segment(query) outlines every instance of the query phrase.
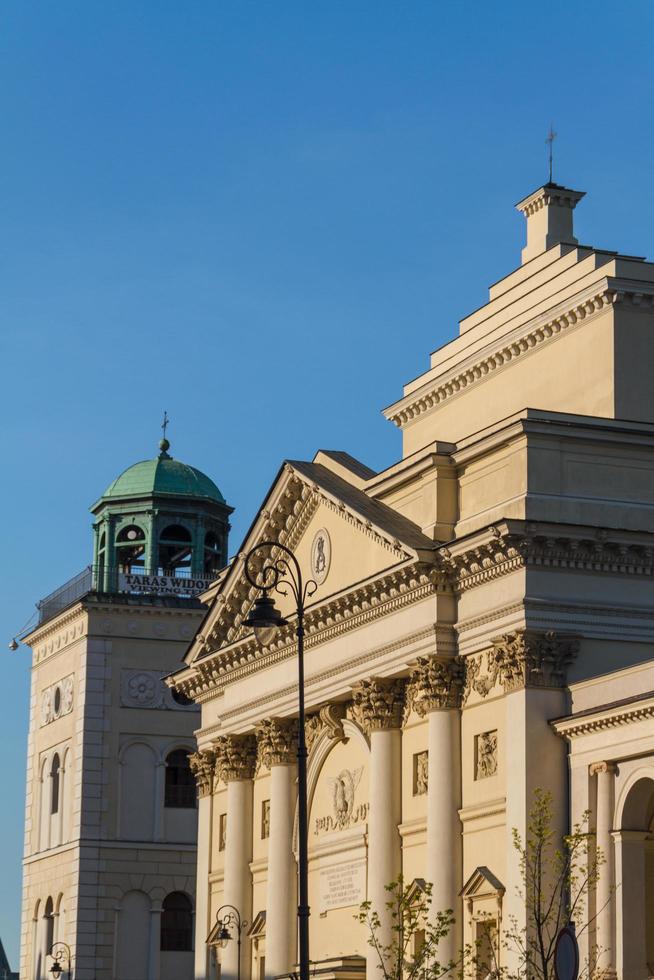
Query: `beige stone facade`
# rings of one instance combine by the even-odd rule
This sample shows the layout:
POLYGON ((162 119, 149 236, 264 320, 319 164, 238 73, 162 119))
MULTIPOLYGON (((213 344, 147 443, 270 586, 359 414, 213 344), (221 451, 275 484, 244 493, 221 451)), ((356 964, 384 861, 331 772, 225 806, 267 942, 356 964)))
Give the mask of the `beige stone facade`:
POLYGON ((195 977, 216 977, 218 956, 223 977, 236 975, 235 943, 218 952, 206 943, 220 905, 233 902, 249 924, 242 965, 243 980, 268 980, 296 969, 296 779, 292 735, 297 715, 297 665, 291 597, 279 597, 280 609, 292 620, 263 651, 243 622, 257 593, 243 577, 243 556, 255 543, 271 538, 288 546, 317 586, 306 613, 306 689, 309 744, 309 863, 311 959, 329 976, 376 974, 363 929, 353 915, 366 896, 382 908, 385 885, 402 872, 408 882, 432 881, 436 908, 454 908, 458 922, 441 955, 455 954, 462 941, 474 941, 483 915, 501 928, 511 915, 524 923, 525 911, 516 897, 519 873, 511 841, 514 827, 523 834, 535 788, 553 791, 561 831, 586 809, 609 862, 592 903, 602 911, 594 925, 604 953, 597 968, 626 980, 653 976, 654 909, 651 837, 654 809, 653 628, 654 504, 654 264, 577 244, 571 218, 581 194, 548 184, 519 204, 529 227, 522 266, 492 287, 488 304, 462 321, 459 336, 432 356, 429 371, 411 383, 386 415, 404 432, 404 457, 379 474, 343 453, 319 451, 312 462, 285 462, 232 565, 206 598, 210 610, 173 683, 202 706, 197 767, 200 789, 195 977))
POLYGON ((178 663, 203 614, 183 600, 158 601, 154 598, 88 595, 37 628, 27 639, 33 651, 28 762, 20 980, 43 980, 50 975, 52 943, 65 942, 71 947, 73 975, 79 980, 183 980, 192 976, 193 952, 161 951, 160 924, 166 897, 179 892, 195 898, 197 808, 171 806, 168 770, 175 750, 193 751, 198 712, 193 705, 180 704, 160 679, 178 663))

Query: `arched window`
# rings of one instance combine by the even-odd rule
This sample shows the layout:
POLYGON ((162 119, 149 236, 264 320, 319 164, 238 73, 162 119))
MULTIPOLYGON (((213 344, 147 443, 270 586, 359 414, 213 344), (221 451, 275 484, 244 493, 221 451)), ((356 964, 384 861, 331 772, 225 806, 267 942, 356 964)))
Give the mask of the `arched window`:
POLYGON ((162 532, 159 539, 159 567, 164 575, 173 576, 186 575, 190 573, 192 550, 192 536, 188 529, 180 525, 169 525, 162 532))
POLYGON ((192 903, 188 896, 181 892, 172 892, 163 900, 161 922, 161 940, 160 947, 162 951, 192 951, 193 920, 192 903))
POLYGON ((55 814, 59 812, 60 789, 60 761, 58 753, 55 753, 52 761, 50 774, 51 782, 50 813, 55 814))
POLYGON ((44 952, 46 956, 49 955, 51 949, 54 941, 54 912, 53 901, 51 897, 49 897, 46 902, 44 911, 45 929, 45 948, 44 952))
POLYGON ((127 574, 133 574, 145 571, 144 564, 144 559, 146 543, 145 533, 142 528, 133 523, 122 528, 117 535, 115 544, 117 565, 121 571, 127 574))
POLYGON ((196 783, 189 764, 189 753, 183 749, 178 749, 170 753, 166 760, 165 797, 165 807, 196 808, 196 783))

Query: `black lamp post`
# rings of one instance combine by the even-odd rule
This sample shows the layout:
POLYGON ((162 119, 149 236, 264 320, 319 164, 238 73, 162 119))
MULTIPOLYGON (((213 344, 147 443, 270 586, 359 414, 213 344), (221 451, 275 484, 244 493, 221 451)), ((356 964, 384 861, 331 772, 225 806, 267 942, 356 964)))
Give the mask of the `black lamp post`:
POLYGON ((69 980, 71 975, 71 953, 70 946, 63 942, 57 942, 52 947, 50 951, 50 955, 53 959, 53 963, 49 971, 56 980, 59 980, 63 972, 62 959, 65 959, 67 976, 69 980))
POLYGON ((304 671, 304 612, 306 599, 316 591, 318 585, 313 579, 304 583, 299 563, 291 550, 275 541, 264 541, 253 548, 245 557, 245 573, 247 580, 262 593, 256 600, 244 624, 252 627, 257 640, 263 647, 269 644, 278 628, 288 623, 275 605, 270 592, 275 591, 283 596, 291 593, 296 603, 296 634, 298 647, 299 713, 297 759, 298 763, 298 841, 299 845, 298 884, 298 919, 300 980, 309 980, 309 932, 307 804, 307 752, 305 732, 304 671))
POLYGON ((243 929, 247 927, 248 922, 241 919, 240 913, 236 907, 230 904, 225 904, 220 907, 216 915, 217 922, 220 926, 217 937, 218 942, 223 948, 233 937, 230 928, 236 931, 237 945, 237 980, 240 980, 241 974, 241 937, 243 929))

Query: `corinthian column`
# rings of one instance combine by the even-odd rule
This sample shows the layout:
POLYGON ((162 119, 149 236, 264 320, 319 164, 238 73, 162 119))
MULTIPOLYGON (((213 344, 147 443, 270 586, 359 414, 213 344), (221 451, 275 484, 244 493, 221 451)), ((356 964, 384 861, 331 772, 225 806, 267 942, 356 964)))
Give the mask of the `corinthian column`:
MULTIPOLYGON (((353 687, 353 712, 356 720, 370 738, 369 810, 368 829, 368 898, 380 919, 380 941, 384 946, 392 941, 392 922, 386 904, 388 897, 386 886, 397 878, 401 871, 401 842, 398 828, 401 821, 401 728, 404 699, 404 680, 373 678, 353 687)), ((369 976, 377 976, 379 963, 375 952, 369 954, 369 976)))
POLYGON ((296 796, 297 719, 268 719, 257 725, 259 763, 270 769, 270 828, 268 844, 268 861, 266 907, 266 940, 265 973, 267 979, 290 972, 297 960, 296 943, 297 901, 297 868, 293 852, 293 831, 296 796))
POLYGON ((612 832, 613 824, 615 764, 610 762, 599 762, 590 766, 590 774, 597 776, 597 801, 596 830, 597 846, 601 853, 605 863, 601 867, 596 887, 597 943, 599 951, 597 976, 609 980, 616 980, 614 926, 614 869, 612 832))
MULTIPOLYGON (((223 903, 235 906, 243 920, 252 921, 252 888, 250 868, 252 856, 253 822, 253 780, 256 763, 256 741, 253 735, 225 735, 215 742, 217 774, 227 784, 227 814, 223 903)), ((221 962, 221 976, 226 980, 234 980, 238 975, 238 946, 235 935, 233 941, 226 943, 221 962)), ((250 980, 250 958, 243 953, 240 968, 241 980, 250 980)))
POLYGON ((459 895, 462 884, 462 848, 461 825, 458 813, 461 806, 460 705, 463 684, 462 667, 458 658, 420 657, 413 671, 407 693, 407 700, 419 716, 428 718, 428 789, 427 812, 427 855, 426 878, 432 885, 432 913, 453 909, 456 920, 449 933, 440 943, 438 954, 439 962, 444 963, 457 959, 461 937, 461 914, 459 895))
POLYGON ((211 842, 212 808, 215 761, 215 753, 210 750, 203 750, 189 756, 189 764, 195 777, 198 788, 198 809, 197 876, 195 922, 195 977, 209 977, 209 951, 205 941, 211 929, 209 899, 209 877, 211 870, 211 842))

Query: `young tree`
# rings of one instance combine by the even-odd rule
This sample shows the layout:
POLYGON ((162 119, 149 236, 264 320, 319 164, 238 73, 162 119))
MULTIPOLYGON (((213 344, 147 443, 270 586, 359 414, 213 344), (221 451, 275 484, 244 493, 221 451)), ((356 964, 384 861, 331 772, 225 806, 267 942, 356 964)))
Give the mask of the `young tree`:
MULTIPOLYGON (((502 947, 514 964, 511 968, 499 963, 496 942, 485 942, 484 949, 491 952, 491 962, 483 964, 486 972, 480 972, 481 963, 478 950, 473 956, 473 969, 487 980, 555 980, 554 962, 556 942, 561 929, 571 923, 575 924, 578 936, 585 932, 596 916, 588 917, 588 899, 598 881, 603 858, 588 830, 588 813, 584 813, 582 819, 563 840, 560 847, 553 823, 553 801, 551 793, 537 789, 529 815, 525 840, 513 829, 513 844, 518 856, 522 880, 520 895, 526 906, 526 923, 520 927, 516 921, 510 921, 502 940, 502 947)), ((600 948, 593 944, 579 974, 579 978, 589 977, 601 954, 600 948)))
POLYGON ((382 937, 381 917, 370 901, 363 902, 355 918, 367 928, 369 944, 376 954, 380 980, 434 980, 455 975, 459 965, 455 962, 441 963, 437 956, 440 942, 448 933, 454 921, 453 910, 431 912, 431 884, 426 883, 422 889, 406 886, 401 874, 396 880, 385 886, 389 897, 385 904, 391 923, 391 939, 385 943, 382 937))

